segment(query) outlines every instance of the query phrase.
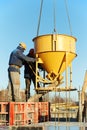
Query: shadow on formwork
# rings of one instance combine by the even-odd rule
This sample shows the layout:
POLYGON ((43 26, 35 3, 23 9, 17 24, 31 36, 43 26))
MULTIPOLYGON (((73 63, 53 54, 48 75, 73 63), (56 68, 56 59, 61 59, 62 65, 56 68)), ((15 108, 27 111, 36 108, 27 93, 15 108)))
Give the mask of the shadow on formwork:
POLYGON ((21 126, 15 127, 17 126, 14 126, 10 127, 0 127, 1 130, 44 130, 44 128, 40 126, 41 127, 36 127, 32 126, 34 127, 25 126, 21 126))

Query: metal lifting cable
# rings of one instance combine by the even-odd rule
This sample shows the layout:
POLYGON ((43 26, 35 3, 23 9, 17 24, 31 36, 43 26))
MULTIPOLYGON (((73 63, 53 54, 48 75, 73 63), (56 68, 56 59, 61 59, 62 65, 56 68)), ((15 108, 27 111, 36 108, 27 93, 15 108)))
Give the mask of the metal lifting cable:
POLYGON ((56 33, 56 21, 55 10, 55 0, 54 1, 54 33, 56 33))
MULTIPOLYGON (((72 29, 69 15, 67 4, 67 0, 65 0, 65 3, 66 11, 68 19, 69 25, 71 35, 72 37, 72 29)), ((39 30, 40 26, 41 16, 42 12, 43 0, 41 0, 40 15, 39 16, 38 24, 37 33, 37 37, 39 34, 39 30)), ((56 31, 56 22, 55 9, 55 0, 54 1, 54 34, 56 31)))
POLYGON ((72 29, 70 19, 68 11, 67 2, 67 0, 65 0, 66 11, 68 19, 69 25, 71 35, 72 37, 72 29))
MULTIPOLYGON (((43 0, 41 0, 41 4, 39 17, 38 24, 37 33, 37 37, 39 34, 39 30, 40 26, 41 16, 42 12, 43 0)), ((55 0, 54 1, 54 7, 52 8, 54 8, 53 12, 54 20, 54 30, 53 30, 55 34, 56 32, 56 22, 55 9, 55 0)))
POLYGON ((40 25, 41 17, 42 12, 43 0, 41 0, 41 2, 40 13, 38 22, 37 35, 38 37, 40 25))

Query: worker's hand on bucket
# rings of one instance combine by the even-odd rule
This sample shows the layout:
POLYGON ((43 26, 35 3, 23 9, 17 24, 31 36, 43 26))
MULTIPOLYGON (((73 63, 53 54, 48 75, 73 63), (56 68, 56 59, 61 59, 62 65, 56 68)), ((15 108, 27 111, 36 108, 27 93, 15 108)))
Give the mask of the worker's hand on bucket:
POLYGON ((36 58, 32 58, 32 62, 36 62, 37 59, 36 58))
POLYGON ((36 58, 29 58, 29 62, 36 62, 36 58))

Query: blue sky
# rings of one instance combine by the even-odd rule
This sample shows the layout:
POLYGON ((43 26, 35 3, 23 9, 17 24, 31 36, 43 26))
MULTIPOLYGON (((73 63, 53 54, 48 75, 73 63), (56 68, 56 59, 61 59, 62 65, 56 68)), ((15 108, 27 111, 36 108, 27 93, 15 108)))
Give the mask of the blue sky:
MULTIPOLYGON (((27 50, 25 52, 26 55, 28 51, 33 45, 32 39, 36 36, 37 32, 38 20, 40 8, 41 0, 0 0, 0 60, 0 87, 1 89, 6 88, 8 83, 8 75, 7 71, 8 67, 9 56, 12 50, 14 50, 21 41, 25 42, 27 46, 27 50)), ((83 82, 86 69, 87 69, 87 57, 86 59, 87 53, 87 5, 87 1, 85 0, 67 0, 67 3, 70 20, 72 29, 73 37, 74 35, 77 39, 76 46, 76 52, 78 56, 77 56, 73 62, 73 85, 77 88, 82 87, 83 82)), ((54 24, 53 21, 53 2, 54 0, 43 0, 43 6, 40 26, 39 35, 45 34, 49 34, 53 33, 54 24)), ((56 5, 55 7, 56 21, 56 29, 57 33, 70 35, 70 32, 68 18, 66 13, 65 4, 65 0, 55 0, 56 5)), ((21 73, 21 87, 24 88, 23 70, 22 66, 21 73)))

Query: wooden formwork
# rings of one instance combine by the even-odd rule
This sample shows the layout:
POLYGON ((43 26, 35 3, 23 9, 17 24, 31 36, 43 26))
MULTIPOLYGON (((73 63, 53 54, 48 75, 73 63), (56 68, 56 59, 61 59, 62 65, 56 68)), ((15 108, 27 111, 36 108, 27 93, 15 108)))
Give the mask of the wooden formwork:
POLYGON ((9 105, 9 112, 10 120, 9 121, 10 125, 26 125, 27 124, 26 119, 27 121, 26 112, 27 114, 26 103, 24 102, 10 102, 9 105))
POLYGON ((41 122, 48 121, 49 117, 49 103, 47 102, 0 102, 0 125, 5 124, 3 125, 16 126, 25 126, 30 124, 37 123, 41 122))
POLYGON ((0 124, 3 125, 8 125, 9 121, 9 103, 7 102, 0 102, 0 124))
POLYGON ((49 121, 50 115, 50 106, 49 102, 40 102, 38 103, 39 107, 38 105, 39 109, 39 121, 42 122, 49 121))
POLYGON ((33 123, 38 123, 39 121, 39 116, 38 107, 38 103, 36 102, 28 102, 27 105, 27 118, 28 124, 33 123))

